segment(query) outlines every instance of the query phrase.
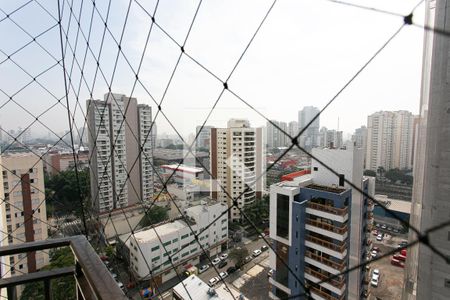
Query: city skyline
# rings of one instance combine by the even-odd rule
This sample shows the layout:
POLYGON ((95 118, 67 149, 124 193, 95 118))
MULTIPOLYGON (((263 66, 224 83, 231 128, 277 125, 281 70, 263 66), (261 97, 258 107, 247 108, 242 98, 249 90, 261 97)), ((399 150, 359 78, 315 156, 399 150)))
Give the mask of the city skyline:
MULTIPOLYGON (((267 23, 236 72, 235 78, 230 80, 229 87, 270 119, 291 121, 297 119, 295 112, 305 106, 313 105, 321 109, 339 88, 392 32, 400 21, 395 17, 344 7, 324 1, 319 3, 295 3, 283 1, 277 5, 267 23), (315 24, 318 17, 323 21, 313 32, 304 32, 304 25, 315 24), (303 59, 314 55, 321 58, 321 63, 313 62, 303 59), (287 38, 293 35, 303 37, 304 41, 292 41, 287 38), (334 44, 334 52, 326 51, 330 42, 334 44), (283 50, 288 55, 278 56, 283 50), (273 41, 269 45, 261 41, 273 41), (279 19, 280 14, 289 16, 279 19), (271 105, 276 98, 277 106, 271 105), (327 36, 323 41, 318 36, 327 36)), ((422 33, 418 28, 408 27, 398 35, 398 41, 389 46, 358 79, 321 117, 323 127, 335 128, 339 117, 341 130, 348 134, 363 124, 366 116, 378 110, 408 110, 416 114, 419 107, 422 33), (382 89, 374 89, 373 82, 382 85, 382 89), (403 54, 404 46, 409 50, 403 54), (386 67, 391 71, 386 74, 386 67)), ((237 55, 245 46, 246 41, 270 3, 235 3, 231 6, 240 8, 240 14, 232 15, 230 8, 219 4, 205 5, 199 15, 186 50, 207 67, 224 78, 237 55), (238 36, 229 35, 230 18, 234 21, 232 29, 240 28, 238 36)), ((220 84, 198 66, 187 58, 183 58, 162 106, 170 119, 184 137, 195 131, 195 126, 202 123, 219 92, 220 84), (181 111, 192 118, 176 118, 175 112, 181 111)), ((140 77, 145 84, 151 87, 150 92, 159 103, 175 62, 177 49, 156 29, 149 42, 149 52, 145 57, 140 77)), ((256 126, 261 126, 267 122, 249 109, 227 91, 207 123, 219 127, 224 127, 229 116, 237 118, 245 117, 256 126)), ((192 17, 194 3, 161 4, 158 11, 161 24, 179 41, 188 30, 183 26, 174 26, 170 20, 175 17, 179 23, 184 24, 192 17)), ((113 92, 129 95, 150 106, 157 112, 157 107, 139 84, 133 89, 131 72, 121 56, 111 88, 113 92)), ((133 5, 132 12, 136 16, 127 23, 127 30, 135 35, 127 35, 124 44, 129 58, 138 60, 146 37, 140 28, 149 21, 143 12, 133 5)), ((33 114, 38 114, 55 101, 51 96, 40 89, 32 95, 26 90, 15 96, 17 101, 25 105, 33 114)), ((18 107, 7 105, 1 111, 2 128, 25 128, 34 119, 18 107), (13 117, 19 114, 23 116, 20 120, 13 117)), ((52 128, 57 132, 64 132, 68 127, 63 117, 63 106, 57 106, 41 117, 44 125, 59 119, 52 128)), ((9 64, 7 70, 18 76, 16 82, 4 76, 0 77, 8 88, 5 92, 11 94, 27 81, 26 75, 9 64)), ((397 3, 372 1, 375 6, 406 14, 416 3, 412 1, 397 3)), ((92 98, 101 97, 108 88, 105 81, 110 81, 112 66, 101 65, 108 80, 98 79, 92 92, 92 98)), ((59 94, 63 95, 61 74, 54 70, 45 77, 45 83, 59 94)), ((12 51, 20 46, 25 39, 22 32, 15 40, 12 35, 15 31, 7 31, 5 39, 13 41, 5 51, 12 51)), ((112 6, 112 20, 124 20, 123 12, 126 4, 124 0, 112 6)), ((156 121, 161 132, 176 134, 159 114, 156 121)), ((21 64, 29 68, 31 73, 40 71, 25 57, 21 64)), ((46 134, 45 128, 39 124, 34 124, 31 129, 36 134, 46 134)), ((417 22, 422 23, 424 7, 420 6, 414 17, 417 22)), ((85 74, 92 73, 94 69, 93 59, 88 57, 85 74)), ((75 117, 78 127, 83 126, 83 117, 78 108, 75 117)), ((91 97, 84 86, 77 97, 84 100, 91 97)), ((15 20, 28 25, 27 10, 15 20)), ((113 21, 111 30, 116 36, 121 28, 113 21)), ((105 46, 115 49, 113 40, 107 36, 105 46)), ((60 38, 52 30, 46 38, 50 40, 60 38)), ((115 51, 104 54, 103 59, 114 59, 115 51)), ((52 59, 46 58, 42 62, 49 65, 52 59)), ((154 3, 149 3, 145 8, 152 10, 154 3)), ((71 92, 68 97, 74 100, 75 95, 71 92)), ((105 7, 101 5, 99 9, 104 12, 105 7)), ((26 48, 20 57, 28 53, 26 48)), ((32 28, 37 33, 40 28, 32 28)))

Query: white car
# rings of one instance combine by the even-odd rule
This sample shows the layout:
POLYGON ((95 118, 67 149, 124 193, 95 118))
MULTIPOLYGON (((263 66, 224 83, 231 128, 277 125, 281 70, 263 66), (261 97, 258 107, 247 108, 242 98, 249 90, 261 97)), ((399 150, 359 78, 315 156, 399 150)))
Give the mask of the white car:
POLYGON ((219 277, 214 277, 210 279, 208 283, 211 287, 215 285, 220 279, 219 277))
POLYGON ((199 269, 199 274, 200 274, 204 272, 208 269, 209 269, 209 265, 207 263, 206 265, 202 265, 199 269))
POLYGON ((382 241, 383 239, 383 235, 382 234, 378 234, 376 238, 377 241, 382 241))
POLYGON ((371 281, 371 285, 375 287, 377 287, 379 282, 378 279, 379 278, 375 279, 372 279, 371 281))
POLYGON ((379 269, 374 269, 372 274, 372 278, 376 278, 378 279, 380 275, 380 273, 379 269))
POLYGON ((221 278, 222 279, 226 279, 224 278, 228 277, 228 273, 226 272, 220 272, 219 275, 221 278))
POLYGON ((212 262, 213 265, 218 265, 216 264, 220 263, 221 259, 217 257, 218 258, 213 259, 212 262))
POLYGON ((257 250, 254 250, 252 254, 253 254, 254 257, 256 257, 260 255, 261 254, 261 250, 259 249, 255 249, 257 250))
POLYGON ((228 258, 228 254, 226 253, 225 253, 221 255, 220 258, 222 261, 227 259, 228 258))
POLYGON ((118 287, 119 285, 119 288, 123 289, 124 287, 123 283, 119 281, 118 283, 117 281, 118 287))
POLYGON ((371 252, 371 256, 372 258, 376 258, 377 256, 377 251, 376 250, 372 250, 371 252))

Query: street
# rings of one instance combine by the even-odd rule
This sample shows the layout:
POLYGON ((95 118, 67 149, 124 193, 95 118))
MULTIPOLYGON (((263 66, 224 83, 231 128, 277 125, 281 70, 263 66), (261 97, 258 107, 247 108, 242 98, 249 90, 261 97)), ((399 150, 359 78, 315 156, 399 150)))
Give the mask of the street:
MULTIPOLYGON (((243 247, 247 248, 250 256, 252 255, 252 251, 260 248, 266 244, 263 239, 259 238, 247 244, 241 243, 235 245, 235 247, 243 247)), ((204 282, 208 283, 209 280, 214 277, 219 276, 213 266, 207 261, 200 262, 200 266, 207 263, 211 266, 208 270, 201 274, 199 274, 199 278, 203 280, 204 282)), ((256 261, 262 260, 259 258, 268 256, 269 251, 265 251, 260 256, 253 260, 245 266, 246 271, 249 266, 253 266, 256 261)), ((219 273, 227 270, 230 266, 234 266, 234 262, 230 259, 227 259, 228 264, 224 267, 219 269, 217 265, 216 266, 219 273)), ((234 275, 240 272, 234 272, 236 273, 231 275, 227 280, 235 279, 236 275, 234 275)), ((230 249, 225 252, 229 253, 230 249)), ((216 256, 210 258, 214 259, 216 256)))

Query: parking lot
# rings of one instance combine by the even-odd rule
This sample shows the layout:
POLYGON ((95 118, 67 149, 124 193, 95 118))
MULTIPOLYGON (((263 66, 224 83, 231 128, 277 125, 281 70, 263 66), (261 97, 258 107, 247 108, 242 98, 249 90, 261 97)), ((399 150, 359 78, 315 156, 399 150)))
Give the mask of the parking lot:
MULTIPOLYGON (((404 269, 398 266, 391 265, 391 256, 388 256, 370 264, 370 276, 375 268, 380 270, 380 277, 378 287, 369 286, 369 290, 370 294, 369 299, 373 300, 380 299, 401 299, 403 287, 404 273, 404 269)), ((380 251, 380 255, 393 250, 403 239, 403 237, 395 237, 390 236, 381 242, 377 241, 375 236, 372 236, 371 239, 375 246, 379 247, 380 251)))

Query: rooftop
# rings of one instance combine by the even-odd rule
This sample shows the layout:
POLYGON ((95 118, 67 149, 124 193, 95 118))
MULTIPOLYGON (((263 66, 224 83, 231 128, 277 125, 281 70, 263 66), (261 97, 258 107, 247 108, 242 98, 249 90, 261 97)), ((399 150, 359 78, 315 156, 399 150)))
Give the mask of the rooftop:
POLYGON ((204 282, 199 278, 195 275, 191 275, 173 288, 174 293, 178 295, 180 299, 210 300, 224 300, 239 299, 240 293, 232 288, 231 292, 226 289, 224 285, 219 286, 215 288, 210 288, 207 283, 204 282), (185 291, 188 290, 189 294, 185 291))
POLYGON ((185 222, 178 220, 175 221, 163 224, 153 228, 150 228, 146 230, 140 231, 134 234, 134 236, 137 242, 141 243, 145 243, 153 240, 158 239, 158 236, 163 237, 163 236, 178 232, 180 230, 186 227, 187 226, 185 222), (158 235, 156 233, 155 230, 158 232, 158 235))
POLYGON ((305 187, 311 189, 312 189, 329 192, 339 194, 340 194, 347 190, 346 189, 337 187, 333 187, 315 184, 310 184, 305 187))
POLYGON ((161 165, 161 168, 173 170, 176 170, 182 172, 190 173, 194 174, 203 172, 203 168, 192 167, 188 166, 175 164, 170 164, 172 165, 161 165))
POLYGON ((377 200, 383 204, 390 210, 403 213, 410 214, 411 212, 411 202, 397 199, 390 198, 387 196, 378 194, 374 196, 375 200, 377 200))

